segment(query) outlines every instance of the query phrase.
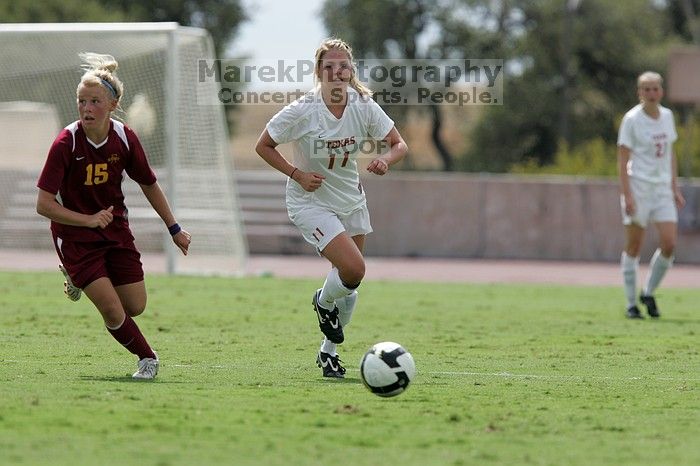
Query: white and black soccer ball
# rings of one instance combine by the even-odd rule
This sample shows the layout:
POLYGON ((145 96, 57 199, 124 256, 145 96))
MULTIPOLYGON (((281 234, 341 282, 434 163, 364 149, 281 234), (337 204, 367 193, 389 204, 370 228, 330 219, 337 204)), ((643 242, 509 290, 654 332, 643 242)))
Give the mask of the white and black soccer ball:
POLYGON ((373 393, 382 397, 392 397, 400 394, 405 391, 415 376, 416 372, 415 363, 412 355, 399 344, 394 342, 382 342, 374 345, 365 353, 360 364, 360 375, 365 386, 373 393))

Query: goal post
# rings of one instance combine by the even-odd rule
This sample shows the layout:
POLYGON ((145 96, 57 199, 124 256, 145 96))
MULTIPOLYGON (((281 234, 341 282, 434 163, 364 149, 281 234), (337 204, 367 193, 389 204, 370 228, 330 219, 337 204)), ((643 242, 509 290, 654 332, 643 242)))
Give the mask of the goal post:
POLYGON ((0 248, 23 249, 52 249, 47 221, 35 213, 36 181, 51 142, 59 130, 77 119, 76 90, 81 74, 79 53, 87 51, 113 55, 120 65, 116 73, 126 87, 120 110, 113 115, 134 129, 141 141, 178 222, 192 234, 190 253, 185 259, 174 245, 166 229, 136 183, 126 177, 123 186, 131 224, 138 248, 144 253, 164 254, 167 271, 171 273, 240 273, 246 268, 247 248, 233 171, 233 162, 228 149, 228 132, 223 106, 198 105, 197 96, 210 91, 215 97, 219 89, 217 82, 197 83, 197 60, 215 58, 212 40, 206 30, 169 23, 47 23, 41 24, 4 24, 0 25, 0 112, 0 127, 5 128, 0 148, 0 248))

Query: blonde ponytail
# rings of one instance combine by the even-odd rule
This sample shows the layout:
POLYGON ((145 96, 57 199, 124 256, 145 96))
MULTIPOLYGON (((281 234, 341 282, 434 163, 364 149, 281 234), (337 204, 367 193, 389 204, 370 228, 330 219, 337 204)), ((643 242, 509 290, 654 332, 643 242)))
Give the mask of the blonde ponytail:
POLYGON ((91 52, 83 52, 78 55, 84 63, 80 66, 85 72, 81 78, 80 85, 85 85, 90 86, 97 85, 101 85, 107 89, 112 98, 120 102, 124 92, 124 85, 115 74, 118 67, 118 63, 113 56, 105 54, 99 54, 91 52))

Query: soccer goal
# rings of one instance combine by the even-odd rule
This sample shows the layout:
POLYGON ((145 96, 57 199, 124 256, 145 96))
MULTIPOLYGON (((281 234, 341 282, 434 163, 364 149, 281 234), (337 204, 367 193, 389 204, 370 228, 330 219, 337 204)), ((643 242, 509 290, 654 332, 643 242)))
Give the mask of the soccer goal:
POLYGON ((51 143, 60 129, 77 119, 76 88, 81 75, 79 53, 87 51, 113 55, 119 63, 117 74, 126 86, 121 105, 123 111, 113 114, 136 131, 180 224, 192 234, 190 254, 184 259, 173 245, 168 232, 135 183, 127 177, 123 185, 131 224, 137 245, 144 254, 160 254, 169 273, 237 273, 244 270, 247 249, 229 150, 227 125, 222 107, 198 105, 196 97, 209 89, 215 96, 218 91, 216 83, 197 84, 197 60, 215 58, 211 38, 204 29, 180 26, 176 23, 78 23, 74 24, 0 24, 0 124, 3 134, 0 140, 0 248, 52 250, 47 220, 35 214, 36 181, 51 143))

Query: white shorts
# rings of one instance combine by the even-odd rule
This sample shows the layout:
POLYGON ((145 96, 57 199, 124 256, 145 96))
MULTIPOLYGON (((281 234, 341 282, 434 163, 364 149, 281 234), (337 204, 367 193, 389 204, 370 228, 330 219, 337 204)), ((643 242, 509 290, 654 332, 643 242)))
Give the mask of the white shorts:
POLYGON ((296 209, 288 209, 288 214, 291 221, 300 229, 305 240, 314 246, 319 253, 327 246, 329 242, 339 234, 346 231, 349 236, 372 233, 369 212, 366 204, 346 215, 338 214, 326 208, 312 205, 296 209))
POLYGON ((624 196, 620 196, 623 225, 637 224, 645 229, 649 223, 669 222, 677 223, 678 219, 678 214, 672 190, 668 184, 661 184, 651 183, 633 178, 630 178, 630 187, 635 200, 636 210, 634 214, 630 216, 625 213, 625 203, 624 196))

